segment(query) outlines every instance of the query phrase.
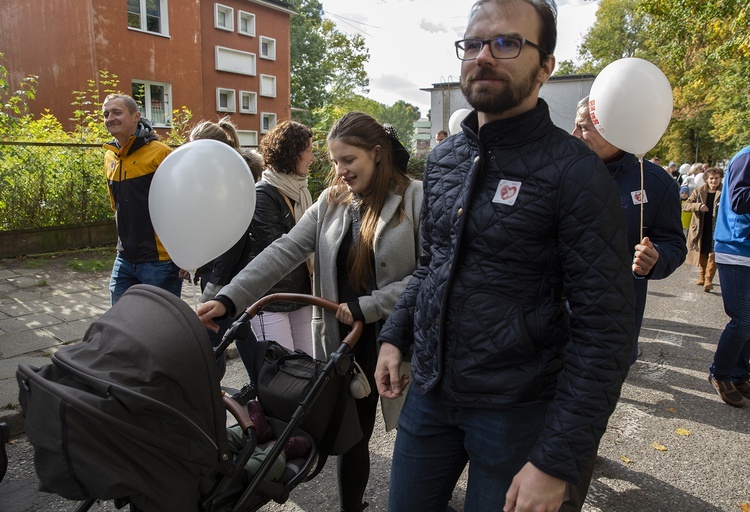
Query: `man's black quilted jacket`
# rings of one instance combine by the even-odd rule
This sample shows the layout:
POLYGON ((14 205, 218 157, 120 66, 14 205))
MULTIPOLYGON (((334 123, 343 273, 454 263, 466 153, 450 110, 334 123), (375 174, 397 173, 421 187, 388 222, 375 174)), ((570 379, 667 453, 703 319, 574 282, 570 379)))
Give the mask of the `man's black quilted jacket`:
POLYGON ((443 402, 453 405, 502 408, 525 402, 550 401, 545 428, 530 458, 542 471, 575 483, 583 463, 591 458, 619 396, 632 353, 634 310, 630 252, 626 244, 625 220, 616 187, 600 159, 584 145, 552 124, 546 103, 541 99, 536 108, 515 118, 487 123, 478 136, 476 111, 465 119, 462 132, 445 140, 430 153, 425 173, 422 220, 423 255, 412 279, 382 331, 379 340, 397 345, 405 354, 413 344, 412 368, 414 392, 436 391, 443 402))

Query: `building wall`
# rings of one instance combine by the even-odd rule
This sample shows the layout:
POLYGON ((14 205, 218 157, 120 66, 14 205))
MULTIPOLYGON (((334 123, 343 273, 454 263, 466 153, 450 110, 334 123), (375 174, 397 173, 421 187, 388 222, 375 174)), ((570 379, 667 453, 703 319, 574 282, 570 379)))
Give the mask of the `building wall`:
POLYGON ((0 4, 0 52, 5 54, 4 66, 8 69, 11 89, 17 89, 25 76, 39 76, 36 99, 30 103, 33 114, 38 115, 48 109, 70 130, 68 119, 73 116, 73 91, 87 91, 89 80, 98 81, 98 70, 105 70, 118 76, 120 91, 130 94, 132 79, 171 84, 171 109, 186 107, 193 111, 193 121, 204 119, 215 120, 226 114, 216 111, 216 87, 259 92, 260 73, 276 76, 276 96, 272 98, 258 96, 258 114, 230 113, 231 117, 241 130, 260 131, 260 112, 274 112, 279 120, 291 117, 290 104, 290 46, 289 19, 292 13, 285 2, 253 0, 221 0, 220 4, 233 8, 235 26, 232 32, 215 29, 214 24, 215 1, 168 0, 169 35, 165 36, 128 28, 126 2, 109 0, 3 0, 0 4), (215 49, 217 45, 256 54, 256 76, 216 71, 215 49), (250 12, 256 15, 256 35, 253 37, 237 34, 237 10, 250 12), (260 59, 259 43, 261 34, 276 41, 276 60, 260 59))
POLYGON ((49 108, 62 122, 72 116, 73 108, 70 104, 73 90, 87 90, 87 79, 93 79, 96 75, 94 19, 90 3, 70 0, 29 2, 25 0, 4 0, 0 5, 0 52, 5 54, 3 64, 9 72, 10 90, 19 89, 22 80, 29 75, 39 76, 36 99, 30 103, 36 115, 49 108))

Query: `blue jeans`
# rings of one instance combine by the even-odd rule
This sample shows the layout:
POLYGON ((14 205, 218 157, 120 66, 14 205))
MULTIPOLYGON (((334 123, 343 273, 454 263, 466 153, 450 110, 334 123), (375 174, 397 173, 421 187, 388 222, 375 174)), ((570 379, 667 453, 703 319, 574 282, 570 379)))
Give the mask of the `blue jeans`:
POLYGON ((179 268, 171 261, 150 262, 134 264, 124 259, 118 254, 114 262, 109 285, 111 302, 113 306, 131 286, 138 284, 147 284, 156 286, 172 293, 180 298, 183 280, 179 276, 179 268))
POLYGON ((713 362, 710 369, 716 380, 724 381, 731 380, 735 381, 750 380, 750 266, 722 264, 718 263, 718 269, 725 312, 730 318, 719 339, 713 362))
POLYGON ((399 421, 391 471, 389 502, 389 512, 444 511, 465 465, 470 461, 465 510, 474 512, 502 510, 506 494, 514 476, 525 464, 543 426, 548 403, 536 402, 502 410, 443 405, 432 392, 422 395, 413 390, 407 396, 399 421))

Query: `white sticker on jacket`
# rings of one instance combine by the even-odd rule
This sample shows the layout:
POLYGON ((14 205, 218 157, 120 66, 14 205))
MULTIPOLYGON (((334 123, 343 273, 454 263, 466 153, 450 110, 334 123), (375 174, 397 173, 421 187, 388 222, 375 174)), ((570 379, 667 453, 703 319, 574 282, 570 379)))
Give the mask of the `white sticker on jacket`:
POLYGON ((636 190, 631 192, 631 197, 634 204, 643 204, 648 203, 648 199, 645 190, 636 190))
POLYGON ((510 205, 514 204, 520 191, 521 186, 521 182, 505 180, 501 180, 496 191, 493 201, 495 203, 510 205))

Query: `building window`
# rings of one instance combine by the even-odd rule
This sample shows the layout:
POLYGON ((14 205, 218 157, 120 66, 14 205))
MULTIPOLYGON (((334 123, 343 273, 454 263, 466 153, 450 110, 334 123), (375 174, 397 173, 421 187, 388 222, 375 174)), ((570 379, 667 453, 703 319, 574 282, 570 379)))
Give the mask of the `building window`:
POLYGON ((270 97, 276 97, 276 77, 274 76, 260 74, 260 95, 270 97))
POLYGON ((266 133, 272 129, 276 125, 277 119, 276 114, 272 113, 261 113, 261 133, 266 133))
POLYGON ((237 130, 239 141, 241 147, 258 147, 258 132, 253 130, 237 130))
POLYGON ((215 67, 217 71, 223 71, 252 76, 256 76, 256 54, 218 46, 215 49, 215 67))
POLYGON ((234 30, 234 12, 233 8, 216 3, 215 6, 215 28, 223 30, 232 31, 234 30))
POLYGON ((257 114, 257 93, 249 91, 240 91, 240 113, 251 114, 257 114))
POLYGON ((168 0, 127 0, 128 28, 154 33, 167 36, 169 35, 168 24, 168 0))
POLYGON ((238 33, 248 36, 255 36, 255 15, 251 13, 243 11, 238 11, 238 33))
POLYGON ((276 60, 276 43, 275 39, 270 38, 263 36, 259 37, 260 50, 260 54, 261 58, 272 60, 276 60))
POLYGON ((151 121, 151 124, 156 127, 167 127, 171 126, 171 84, 132 80, 132 96, 138 104, 141 115, 145 118, 151 121))
POLYGON ((235 93, 234 89, 229 89, 217 88, 216 93, 216 108, 218 112, 236 112, 235 93))

